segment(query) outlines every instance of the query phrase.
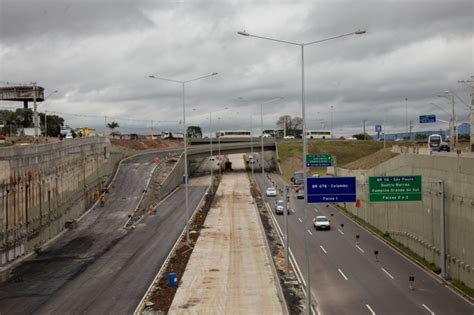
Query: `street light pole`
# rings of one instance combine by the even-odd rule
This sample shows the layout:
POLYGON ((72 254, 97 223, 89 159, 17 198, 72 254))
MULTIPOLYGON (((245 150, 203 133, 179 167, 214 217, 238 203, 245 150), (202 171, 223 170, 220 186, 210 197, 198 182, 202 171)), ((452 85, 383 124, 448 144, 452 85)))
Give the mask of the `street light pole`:
POLYGON ((213 154, 212 141, 212 112, 209 113, 210 129, 209 135, 210 139, 210 159, 211 177, 211 193, 213 193, 213 162, 212 158, 213 154))
POLYGON ((471 80, 458 80, 458 83, 470 83, 471 87, 471 91, 470 95, 471 97, 470 116, 470 124, 471 128, 470 139, 470 151, 474 153, 474 80, 474 76, 471 76, 471 80))
MULTIPOLYGON (((264 176, 264 158, 263 154, 264 154, 263 134, 263 105, 266 104, 279 100, 283 99, 285 97, 278 97, 276 98, 270 99, 264 102, 261 102, 260 105, 261 126, 261 162, 262 172, 262 176, 264 176)), ((249 102, 247 101, 250 101, 243 97, 239 97, 239 99, 243 100, 249 102)), ((252 35, 246 35, 249 36, 254 36, 252 35)))
POLYGON ((217 72, 213 72, 213 73, 203 76, 189 80, 183 81, 164 78, 157 77, 153 75, 150 75, 149 78, 166 81, 177 83, 182 85, 182 102, 183 122, 184 156, 184 173, 185 195, 185 218, 186 222, 185 227, 187 244, 189 244, 190 239, 189 236, 189 215, 188 211, 189 205, 188 197, 189 193, 188 184, 189 181, 188 176, 187 149, 187 137, 186 122, 185 99, 185 84, 194 81, 200 80, 208 77, 217 75, 217 72))
MULTIPOLYGON (((358 31, 331 37, 325 39, 304 43, 299 43, 286 41, 265 37, 253 35, 246 32, 238 32, 239 35, 253 37, 273 41, 284 43, 301 47, 301 77, 302 95, 301 95, 303 127, 303 158, 304 180, 304 195, 306 202, 307 200, 307 170, 306 161, 307 149, 306 126, 305 108, 304 67, 304 47, 310 45, 344 37, 354 35, 364 34, 367 31, 359 30, 358 31)), ((306 312, 311 315, 311 293, 310 270, 306 231, 304 234, 304 238, 306 262, 306 284, 307 306, 306 312)), ((308 222, 308 211, 307 202, 304 203, 305 220, 305 230, 308 222)), ((263 136, 262 138, 262 154, 263 152, 263 136)), ((262 169, 262 175, 263 173, 263 167, 262 169)), ((262 130, 263 132, 263 125, 262 130)))

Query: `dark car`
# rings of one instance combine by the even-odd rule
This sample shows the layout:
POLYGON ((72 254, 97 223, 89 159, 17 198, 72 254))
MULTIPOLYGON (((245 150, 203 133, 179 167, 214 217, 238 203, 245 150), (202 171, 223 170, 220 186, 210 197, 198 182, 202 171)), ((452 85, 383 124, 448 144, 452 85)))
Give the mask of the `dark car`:
POLYGON ((450 152, 450 148, 448 143, 444 142, 441 142, 438 148, 438 152, 444 151, 449 152, 450 152))

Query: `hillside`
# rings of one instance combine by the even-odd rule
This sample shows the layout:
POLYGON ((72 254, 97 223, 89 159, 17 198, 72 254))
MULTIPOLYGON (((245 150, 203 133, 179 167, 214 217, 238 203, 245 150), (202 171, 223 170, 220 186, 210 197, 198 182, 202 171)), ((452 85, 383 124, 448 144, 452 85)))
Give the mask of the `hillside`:
MULTIPOLYGON (((356 168, 370 168, 395 156, 389 149, 383 149, 383 142, 369 141, 344 141, 312 140, 308 142, 308 153, 330 153, 336 156, 337 166, 341 167, 356 168)), ((278 143, 278 148, 280 163, 284 178, 289 181, 295 171, 302 169, 302 141, 278 143)), ((325 174, 326 168, 312 169, 312 173, 325 174)))

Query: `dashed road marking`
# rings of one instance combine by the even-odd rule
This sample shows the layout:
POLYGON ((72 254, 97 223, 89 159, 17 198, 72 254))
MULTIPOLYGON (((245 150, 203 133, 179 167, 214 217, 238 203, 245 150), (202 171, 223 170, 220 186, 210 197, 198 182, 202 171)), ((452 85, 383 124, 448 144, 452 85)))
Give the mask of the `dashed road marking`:
POLYGON ((316 212, 318 212, 320 211, 316 208, 314 208, 315 213, 316 212))
POLYGON ((365 251, 358 245, 355 246, 363 253, 365 253, 365 251))
POLYGON ((423 307, 429 312, 430 312, 431 315, 435 315, 435 314, 429 307, 424 304, 422 304, 423 307))
POLYGON ((367 309, 368 308, 372 315, 376 315, 376 314, 370 306, 369 304, 366 304, 367 309))
POLYGON ((344 235, 344 232, 340 229, 338 229, 339 232, 343 235, 344 235))
POLYGON ((302 223, 303 223, 303 220, 300 218, 297 219, 302 223))
POLYGON ((312 233, 308 228, 307 231, 312 237, 313 234, 312 233))
POLYGON ((291 212, 294 213, 295 213, 295 210, 294 209, 290 209, 291 212))
POLYGON ((344 273, 343 273, 341 269, 338 268, 339 273, 340 273, 345 280, 349 280, 348 279, 344 273))
POLYGON ((381 266, 381 270, 386 274, 393 280, 394 278, 389 272, 382 267, 381 266))
POLYGON ((321 250, 326 254, 327 254, 327 252, 323 246, 321 244, 320 246, 321 250))

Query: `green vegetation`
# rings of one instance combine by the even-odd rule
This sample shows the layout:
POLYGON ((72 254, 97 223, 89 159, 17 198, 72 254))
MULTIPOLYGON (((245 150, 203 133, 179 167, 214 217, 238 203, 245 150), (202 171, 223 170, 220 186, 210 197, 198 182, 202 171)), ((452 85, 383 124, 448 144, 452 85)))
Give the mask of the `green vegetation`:
MULTIPOLYGON (((351 163, 374 154, 383 148, 383 142, 369 141, 355 141, 323 140, 308 140, 308 153, 330 153, 336 156, 337 167, 345 167, 351 163)), ((293 175, 294 171, 301 170, 302 166, 302 140, 293 142, 279 143, 278 148, 279 157, 284 179, 289 182, 293 175)), ((386 153, 379 153, 376 157, 366 162, 363 161, 357 162, 361 165, 376 165, 392 157, 386 153)), ((317 169, 313 169, 313 173, 324 174, 326 170, 324 167, 317 169)))
MULTIPOLYGON (((354 221, 374 233, 401 252, 402 252, 407 256, 411 258, 420 264, 437 274, 441 273, 440 267, 433 263, 428 261, 423 257, 419 255, 398 241, 392 238, 388 233, 384 233, 364 220, 350 212, 345 208, 341 206, 337 207, 341 210, 354 221)), ((474 299, 474 289, 467 286, 462 282, 457 280, 450 280, 451 284, 464 293, 474 299)))
POLYGON ((344 165, 345 168, 352 169, 369 169, 374 167, 381 163, 390 159, 398 155, 398 154, 391 152, 391 148, 385 148, 387 149, 382 149, 370 155, 361 158, 357 160, 344 165))

